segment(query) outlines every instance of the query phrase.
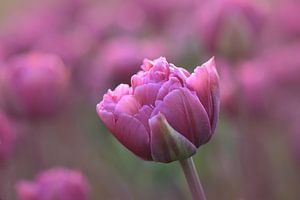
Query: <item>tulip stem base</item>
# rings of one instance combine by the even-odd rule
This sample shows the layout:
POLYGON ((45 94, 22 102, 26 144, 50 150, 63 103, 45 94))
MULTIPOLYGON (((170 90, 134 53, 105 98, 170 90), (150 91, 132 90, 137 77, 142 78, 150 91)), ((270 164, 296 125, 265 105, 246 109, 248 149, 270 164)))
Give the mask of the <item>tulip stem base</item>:
POLYGON ((205 194, 198 175, 193 161, 192 157, 189 158, 184 160, 181 160, 179 161, 183 170, 187 181, 191 192, 194 200, 206 200, 205 194))

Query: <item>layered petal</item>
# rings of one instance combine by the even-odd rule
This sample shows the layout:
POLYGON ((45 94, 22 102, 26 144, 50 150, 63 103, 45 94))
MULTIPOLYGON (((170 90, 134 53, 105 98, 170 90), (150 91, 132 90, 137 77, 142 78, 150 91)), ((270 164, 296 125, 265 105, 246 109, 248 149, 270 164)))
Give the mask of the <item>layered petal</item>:
POLYGON ((186 70, 184 68, 176 67, 175 65, 171 64, 171 72, 170 76, 172 77, 172 76, 176 77, 181 81, 179 82, 184 83, 186 79, 186 78, 190 76, 190 73, 186 70))
POLYGON ((152 160, 149 140, 150 142, 149 134, 146 129, 144 125, 137 119, 134 117, 130 116, 126 114, 121 114, 118 118, 115 124, 114 130, 111 131, 118 140, 127 148, 135 154, 145 160, 152 160))
POLYGON ((108 90, 108 92, 103 96, 103 100, 106 102, 112 102, 116 103, 125 95, 127 95, 132 94, 132 90, 129 85, 125 84, 121 84, 115 88, 115 90, 111 91, 113 90, 108 90))
POLYGON ((125 113, 129 115, 133 115, 136 114, 141 106, 140 104, 135 97, 136 96, 130 95, 124 95, 116 105, 115 108, 115 113, 118 115, 122 113, 125 113))
POLYGON ((154 161, 168 163, 177 160, 185 159, 191 157, 195 153, 197 149, 193 143, 192 143, 186 138, 171 127, 164 116, 160 113, 151 118, 149 121, 151 132, 150 136, 151 140, 151 154, 154 161))
POLYGON ((162 82, 168 80, 168 79, 170 72, 170 66, 169 64, 164 57, 161 57, 152 61, 147 59, 144 59, 143 64, 141 67, 143 71, 133 76, 132 81, 131 79, 132 85, 134 87, 141 84, 152 83, 157 83, 162 82))
POLYGON ((139 111, 138 113, 133 116, 140 121, 145 127, 147 129, 148 133, 150 133, 150 129, 148 121, 151 116, 153 109, 153 108, 147 105, 144 105, 139 111))
POLYGON ((141 85, 135 88, 134 93, 134 95, 141 105, 154 105, 157 95, 158 92, 161 86, 161 84, 155 83, 148 83, 150 84, 141 85))
POLYGON ((123 113, 119 110, 119 114, 116 115, 109 111, 103 109, 100 102, 97 106, 97 111, 98 115, 109 130, 119 141, 121 143, 127 148, 135 154, 140 157, 146 160, 151 160, 150 148, 149 143, 149 127, 147 131, 147 129, 145 121, 149 118, 145 114, 150 115, 152 109, 148 108, 140 109, 139 113, 135 114, 135 117, 129 114, 123 113))
POLYGON ((96 110, 98 115, 105 125, 109 130, 110 131, 112 132, 114 130, 115 124, 116 121, 114 116, 112 112, 107 110, 103 109, 102 102, 98 104, 97 103, 96 110))
POLYGON ((178 78, 172 77, 169 80, 163 84, 159 90, 158 94, 157 95, 157 100, 161 100, 170 92, 175 89, 182 87, 182 85, 179 80, 178 78))
POLYGON ((198 97, 203 105, 205 109, 208 114, 212 130, 213 133, 218 119, 220 101, 219 82, 218 74, 215 67, 215 64, 214 57, 200 67, 197 67, 194 71, 189 78, 186 79, 187 86, 191 89, 195 91, 196 91, 198 97))
POLYGON ((184 136, 198 148, 201 144, 205 144, 209 139, 211 135, 211 129, 210 124, 207 113, 201 103, 197 97, 197 95, 193 93, 186 88, 178 88, 169 93, 156 107, 151 115, 153 116, 161 112, 166 118, 169 124, 178 132, 184 136))
POLYGON ((135 154, 145 160, 152 160, 160 162, 170 162, 187 158, 194 154, 199 146, 208 142, 212 134, 217 121, 219 108, 219 95, 218 76, 212 59, 201 67, 198 67, 192 75, 184 69, 176 66, 167 62, 165 58, 162 57, 152 61, 145 59, 140 71, 131 78, 132 88, 127 85, 121 85, 113 91, 108 91, 103 100, 97 107, 98 114, 104 123, 117 139, 127 148, 135 154))

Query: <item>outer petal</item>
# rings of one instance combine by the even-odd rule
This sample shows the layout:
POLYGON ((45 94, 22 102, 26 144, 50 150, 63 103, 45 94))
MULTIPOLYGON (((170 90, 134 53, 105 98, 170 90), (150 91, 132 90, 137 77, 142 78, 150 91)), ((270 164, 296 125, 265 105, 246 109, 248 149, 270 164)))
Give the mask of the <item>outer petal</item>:
POLYGON ((169 123, 175 130, 183 135, 197 147, 198 147, 202 144, 206 143, 209 139, 211 135, 211 129, 210 124, 207 113, 199 100, 195 94, 194 94, 186 88, 178 88, 169 93, 157 106, 153 111, 152 116, 156 115, 160 112, 164 115, 169 123))
POLYGON ((186 138, 171 127, 164 116, 160 113, 153 117, 149 120, 149 124, 151 129, 151 152, 153 160, 159 162, 163 162, 165 163, 188 158, 195 153, 197 149, 194 144, 193 144, 186 138))
POLYGON ((113 112, 115 109, 116 104, 119 102, 122 97, 128 95, 132 94, 132 89, 128 86, 130 85, 124 84, 120 84, 119 86, 114 89, 116 90, 107 90, 109 91, 105 94, 104 94, 102 102, 100 103, 98 107, 102 107, 102 109, 113 112))
POLYGON ((97 106, 97 112, 99 116, 105 125, 114 136, 127 148, 135 154, 143 159, 148 160, 152 160, 150 150, 149 138, 149 134, 146 128, 143 124, 142 120, 140 121, 134 117, 125 113, 121 113, 116 116, 111 112, 102 109, 101 105, 99 103, 97 106))
POLYGON ((115 124, 115 119, 112 112, 108 111, 103 109, 101 103, 99 104, 97 104, 96 109, 98 115, 105 125, 110 131, 114 130, 115 124))
POLYGON ((213 133, 218 119, 220 102, 219 81, 218 74, 215 67, 215 64, 214 57, 200 67, 198 67, 195 69, 193 74, 186 80, 187 86, 195 91, 208 114, 210 120, 211 128, 212 126, 212 131, 213 133))
POLYGON ((140 121, 133 117, 125 114, 121 114, 118 118, 114 129, 112 132, 117 139, 127 148, 135 154, 143 159, 148 160, 152 160, 150 148, 149 138, 149 134, 144 126, 140 121))

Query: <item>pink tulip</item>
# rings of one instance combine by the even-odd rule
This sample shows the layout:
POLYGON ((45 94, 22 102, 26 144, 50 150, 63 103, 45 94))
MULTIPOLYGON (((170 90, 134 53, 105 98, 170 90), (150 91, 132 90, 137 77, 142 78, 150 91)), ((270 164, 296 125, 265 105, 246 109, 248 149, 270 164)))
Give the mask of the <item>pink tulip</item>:
POLYGON ((38 175, 35 181, 22 181, 18 182, 16 186, 17 194, 19 200, 89 200, 89 185, 86 178, 79 172, 62 168, 55 168, 45 171, 38 175))
POLYGON ((79 26, 69 31, 66 31, 63 33, 57 31, 57 32, 50 34, 48 33, 47 37, 44 37, 37 41, 32 44, 33 48, 39 51, 45 52, 49 52, 54 53, 60 56, 67 65, 75 68, 81 66, 88 54, 90 50, 93 46, 95 39, 90 32, 87 31, 82 27, 79 26), (80 40, 77 38, 81 38, 80 40))
POLYGON ((145 59, 141 68, 143 70, 132 76, 131 81, 131 86, 123 84, 119 85, 114 91, 109 90, 104 96, 102 101, 97 105, 97 111, 99 116, 106 126, 121 143, 135 154, 145 160, 151 160, 159 162, 170 162, 187 158, 194 154, 199 146, 208 142, 214 132, 219 114, 219 92, 218 77, 213 58, 198 68, 191 74, 183 68, 177 67, 167 62, 165 58, 161 57, 153 61, 145 59))
POLYGON ((2 75, 3 82, 2 89, 5 107, 12 113, 18 115, 24 115, 32 117, 37 117, 49 115, 57 112, 64 102, 64 97, 66 96, 67 88, 69 81, 69 72, 61 60, 56 55, 33 52, 28 54, 20 55, 12 59, 3 70, 2 75))
POLYGON ((210 52, 219 54, 231 59, 247 56, 254 51, 259 43, 264 21, 262 11, 255 3, 248 0, 210 0, 201 6, 195 20, 199 29, 201 41, 206 49, 210 52))
POLYGON ((12 125, 8 118, 2 113, 0 111, 0 161, 4 160, 8 158, 12 152, 15 142, 15 136, 16 136, 12 125))
POLYGON ((281 118, 286 118, 284 113, 293 113, 295 112, 292 102, 299 98, 298 96, 299 86, 300 60, 298 57, 298 53, 300 50, 300 43, 291 45, 287 45, 269 49, 265 49, 260 56, 241 64, 240 68, 237 72, 237 78, 238 78, 244 105, 243 108, 247 110, 248 114, 253 114, 257 117, 259 115, 274 117, 278 116, 281 118), (288 106, 281 106, 283 105, 290 105, 288 106), (271 97, 272 101, 269 101, 271 97))

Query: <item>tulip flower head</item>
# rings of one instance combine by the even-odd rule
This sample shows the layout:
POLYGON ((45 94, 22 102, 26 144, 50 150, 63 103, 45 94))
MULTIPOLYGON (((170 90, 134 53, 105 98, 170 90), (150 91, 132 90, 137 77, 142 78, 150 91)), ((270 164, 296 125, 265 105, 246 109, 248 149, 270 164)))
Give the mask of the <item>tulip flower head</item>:
POLYGON ((151 60, 145 59, 141 67, 141 71, 131 77, 131 86, 124 84, 118 85, 114 91, 110 90, 104 95, 103 99, 97 106, 97 111, 99 116, 110 131, 121 143, 136 155, 145 160, 161 162, 170 162, 190 157, 195 153, 198 147, 208 142, 214 132, 217 122, 219 111, 219 88, 218 75, 215 66, 214 58, 208 61, 208 62, 196 68, 192 74, 182 68, 176 66, 167 62, 165 58, 161 57, 155 60, 151 60))
POLYGON ((12 59, 3 70, 2 74, 3 80, 3 100, 6 107, 12 114, 33 117, 47 116, 57 112, 64 101, 65 93, 66 93, 69 80, 69 72, 61 60, 57 56, 50 54, 46 54, 33 52, 24 55, 20 55, 12 59))
POLYGON ((61 168, 55 168, 43 172, 37 177, 35 181, 31 182, 32 181, 22 181, 18 182, 16 186, 17 194, 19 200, 89 200, 89 186, 86 179, 80 172, 61 168))

